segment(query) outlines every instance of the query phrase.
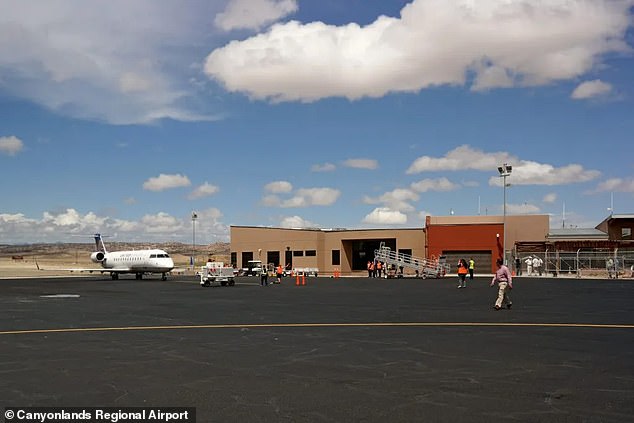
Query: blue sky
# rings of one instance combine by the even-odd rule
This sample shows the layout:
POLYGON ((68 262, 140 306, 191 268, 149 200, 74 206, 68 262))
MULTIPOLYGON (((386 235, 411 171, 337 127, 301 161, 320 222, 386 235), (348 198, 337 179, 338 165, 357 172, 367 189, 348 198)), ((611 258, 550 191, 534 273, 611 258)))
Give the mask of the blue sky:
POLYGON ((502 215, 503 190, 496 166, 506 162, 514 166, 507 190, 507 214, 550 213, 551 227, 594 227, 610 213, 634 213, 634 119, 633 0, 553 0, 549 1, 493 0, 336 1, 268 0, 190 1, 138 0, 134 2, 61 0, 45 2, 0 1, 0 243, 69 241, 72 234, 108 233, 121 241, 192 241, 191 212, 197 211, 196 236, 200 244, 228 240, 230 225, 258 225, 279 227, 366 228, 421 227, 426 215, 502 215))

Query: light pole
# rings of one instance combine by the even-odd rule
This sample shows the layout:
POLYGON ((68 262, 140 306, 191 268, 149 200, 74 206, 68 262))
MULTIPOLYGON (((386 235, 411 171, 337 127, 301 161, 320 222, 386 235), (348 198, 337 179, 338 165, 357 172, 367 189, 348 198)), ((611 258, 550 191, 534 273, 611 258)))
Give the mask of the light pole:
POLYGON ((512 166, 505 163, 503 165, 498 167, 499 176, 503 178, 503 191, 504 195, 503 206, 503 258, 504 264, 507 264, 506 253, 506 187, 507 189, 506 177, 511 175, 512 170, 512 166))
POLYGON ((196 212, 194 211, 191 216, 192 222, 192 260, 191 258, 192 269, 195 269, 195 261, 196 257, 195 252, 195 226, 196 220, 198 217, 196 212))

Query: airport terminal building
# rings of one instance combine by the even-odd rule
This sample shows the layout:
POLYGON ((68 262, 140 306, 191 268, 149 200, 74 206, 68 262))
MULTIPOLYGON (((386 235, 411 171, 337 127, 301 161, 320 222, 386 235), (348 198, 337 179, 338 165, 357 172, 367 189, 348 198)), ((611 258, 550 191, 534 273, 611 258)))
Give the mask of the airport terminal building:
POLYGON ((393 251, 420 258, 435 259, 444 256, 448 263, 457 262, 458 258, 474 258, 480 272, 494 272, 496 258, 501 257, 505 246, 507 251, 511 250, 516 241, 530 241, 541 242, 546 239, 549 228, 549 215, 521 215, 506 217, 506 225, 503 216, 427 216, 425 228, 393 229, 294 229, 246 226, 231 226, 231 262, 238 267, 245 267, 248 260, 260 260, 265 263, 280 264, 291 268, 316 267, 322 275, 328 275, 338 271, 343 275, 362 275, 367 273, 367 262, 374 259, 374 251, 383 243, 393 251))

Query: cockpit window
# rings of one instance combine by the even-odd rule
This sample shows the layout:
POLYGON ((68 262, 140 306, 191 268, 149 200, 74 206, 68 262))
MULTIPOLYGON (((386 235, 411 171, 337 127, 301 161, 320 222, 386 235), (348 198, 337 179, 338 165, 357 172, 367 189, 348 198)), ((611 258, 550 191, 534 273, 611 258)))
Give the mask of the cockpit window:
POLYGON ((157 254, 152 254, 151 253, 150 258, 157 258, 157 254))

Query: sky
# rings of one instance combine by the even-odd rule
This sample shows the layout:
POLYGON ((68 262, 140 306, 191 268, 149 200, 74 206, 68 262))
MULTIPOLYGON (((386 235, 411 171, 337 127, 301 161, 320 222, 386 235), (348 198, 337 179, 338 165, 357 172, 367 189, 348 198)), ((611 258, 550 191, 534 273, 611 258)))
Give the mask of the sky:
POLYGON ((506 198, 506 214, 550 214, 550 227, 595 227, 611 213, 634 213, 634 0, 206 0, 91 0, 52 0, 48 1, 0 0, 0 244, 73 241, 99 231, 119 241, 192 242, 203 244, 229 240, 230 225, 296 228, 422 228, 426 215, 502 215, 506 198), (506 163, 513 167, 505 189, 497 168, 506 163))

